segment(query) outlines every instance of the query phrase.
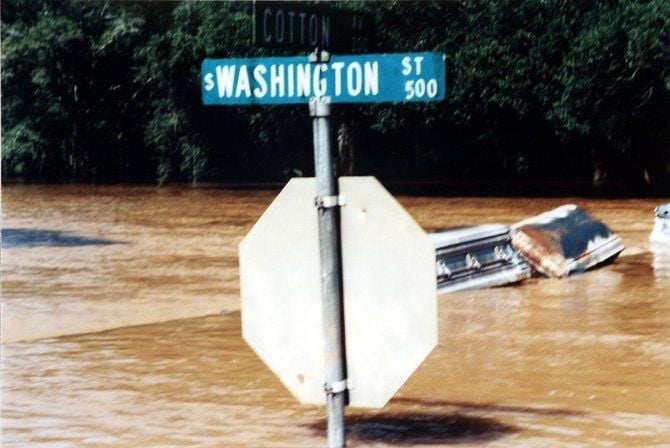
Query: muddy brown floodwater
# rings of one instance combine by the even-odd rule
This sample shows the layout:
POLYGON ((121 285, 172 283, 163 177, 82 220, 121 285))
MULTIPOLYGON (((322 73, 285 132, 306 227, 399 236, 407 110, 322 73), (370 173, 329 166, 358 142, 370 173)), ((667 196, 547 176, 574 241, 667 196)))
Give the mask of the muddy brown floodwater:
MULTIPOLYGON (((299 405, 241 339, 237 244, 277 193, 171 187, 13 186, 3 187, 2 314, 2 446, 324 446, 325 438, 324 408, 299 405)), ((508 224, 568 202, 577 203, 605 222, 624 239, 627 248, 613 264, 562 280, 534 278, 520 285, 445 295, 439 301, 439 345, 382 411, 347 409, 348 441, 351 446, 472 446, 611 447, 670 446, 670 256, 666 250, 648 245, 654 206, 666 200, 622 200, 398 197, 424 229, 493 222, 508 224)))

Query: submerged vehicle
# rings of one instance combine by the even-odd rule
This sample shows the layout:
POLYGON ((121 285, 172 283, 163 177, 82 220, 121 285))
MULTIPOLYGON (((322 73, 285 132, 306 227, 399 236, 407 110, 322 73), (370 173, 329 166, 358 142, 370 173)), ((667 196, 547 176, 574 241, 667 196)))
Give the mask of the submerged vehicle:
POLYGON ((510 227, 496 223, 476 226, 451 228, 440 230, 429 234, 434 243, 436 252, 436 269, 438 293, 442 294, 460 290, 483 288, 521 281, 531 276, 531 269, 511 244, 510 227))
POLYGON ((659 243, 666 243, 670 244, 670 203, 666 203, 655 208, 655 219, 654 226, 649 238, 650 242, 659 243))

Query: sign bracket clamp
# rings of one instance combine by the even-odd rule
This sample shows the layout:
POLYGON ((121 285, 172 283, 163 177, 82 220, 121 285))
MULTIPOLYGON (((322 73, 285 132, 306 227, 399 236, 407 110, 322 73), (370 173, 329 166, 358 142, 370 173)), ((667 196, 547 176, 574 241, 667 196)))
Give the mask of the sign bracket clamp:
POLYGON ((308 55, 308 62, 313 63, 328 63, 330 60, 330 53, 327 51, 316 47, 314 51, 308 55))
POLYGON ((349 378, 346 378, 339 381, 336 381, 329 383, 328 382, 324 383, 324 390, 327 395, 332 395, 344 392, 353 389, 353 380, 349 378))
POLYGON ((318 209, 323 209, 337 207, 341 207, 346 205, 346 197, 341 194, 336 195, 316 196, 314 199, 314 206, 318 209))

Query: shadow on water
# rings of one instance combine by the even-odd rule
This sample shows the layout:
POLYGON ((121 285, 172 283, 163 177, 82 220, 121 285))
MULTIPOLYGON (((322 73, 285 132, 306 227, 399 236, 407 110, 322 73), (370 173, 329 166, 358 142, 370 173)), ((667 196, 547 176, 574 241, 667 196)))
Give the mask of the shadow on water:
MULTIPOLYGON (((495 419, 454 414, 408 413, 387 413, 372 415, 354 415, 346 417, 346 436, 348 441, 366 443, 376 442, 404 446, 412 446, 418 444, 445 444, 474 443, 491 441, 518 431, 516 427, 499 422, 495 419)), ((307 426, 325 438, 327 422, 324 418, 307 426)))
POLYGON ((48 246, 61 247, 74 247, 92 245, 126 244, 122 241, 115 241, 69 234, 65 232, 36 229, 11 228, 9 229, 2 229, 1 233, 2 245, 3 248, 19 248, 48 246))

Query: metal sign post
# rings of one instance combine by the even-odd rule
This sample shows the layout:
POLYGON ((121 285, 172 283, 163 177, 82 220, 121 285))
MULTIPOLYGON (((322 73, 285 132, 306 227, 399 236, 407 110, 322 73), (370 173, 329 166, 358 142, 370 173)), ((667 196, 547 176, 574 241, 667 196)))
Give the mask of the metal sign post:
MULTIPOLYGON (((342 289, 341 252, 339 217, 339 207, 341 203, 336 180, 334 174, 330 130, 330 119, 331 105, 329 97, 314 97, 310 100, 309 108, 313 123, 314 161, 317 191, 315 201, 318 212, 319 244, 322 300, 325 349, 325 382, 324 387, 326 395, 328 434, 328 447, 343 447, 345 443, 345 432, 344 409, 346 402, 346 373, 342 289)), ((310 62, 323 63, 328 62, 328 54, 317 50, 310 58, 310 62)))
MULTIPOLYGON (((315 302, 317 290, 292 291, 296 279, 276 278, 277 286, 289 298, 282 306, 294 307, 284 318, 271 311, 275 305, 262 301, 277 298, 266 290, 256 291, 257 284, 274 277, 258 273, 276 268, 251 255, 252 262, 240 267, 243 302, 243 336, 257 352, 303 402, 324 403, 323 384, 328 421, 328 446, 342 448, 345 444, 344 407, 351 401, 352 405, 382 407, 434 346, 437 338, 434 261, 434 250, 425 234, 382 188, 372 188, 359 198, 352 192, 350 205, 367 217, 341 239, 340 218, 355 210, 339 209, 344 203, 335 177, 330 131, 331 105, 337 103, 425 102, 443 100, 446 91, 444 55, 439 53, 368 54, 332 56, 318 48, 311 56, 252 58, 207 59, 202 62, 201 84, 203 105, 309 104, 313 130, 318 226, 321 308, 315 302), (367 254, 378 253, 389 238, 375 239, 381 232, 370 230, 375 226, 391 226, 390 217, 396 217, 398 230, 409 239, 384 250, 398 252, 398 256, 376 260, 373 266, 388 265, 389 273, 400 267, 407 273, 407 257, 416 255, 417 266, 428 266, 411 274, 423 281, 395 283, 382 268, 369 270, 370 265, 348 257, 346 264, 351 271, 365 272, 366 284, 379 288, 375 295, 358 287, 347 290, 347 327, 356 329, 351 333, 351 350, 346 348, 344 327, 342 247, 347 244, 360 253, 371 239, 378 245, 367 254), (318 314, 310 314, 312 321, 295 323, 295 318, 311 311, 320 312, 323 328, 314 327, 318 314), (276 346, 277 337, 267 336, 279 330, 285 339, 296 342, 291 346, 276 346), (316 339, 316 330, 323 339, 323 349, 310 344, 316 339), (312 340, 304 341, 303 327, 311 329, 312 340), (352 390, 348 374, 355 375, 357 389, 352 390), (383 316, 377 323, 364 320, 373 315, 383 316), (368 235, 363 241, 350 242, 357 235, 368 235), (368 337, 367 344, 361 342, 361 335, 368 337), (403 263, 394 263, 402 253, 403 263), (298 351, 308 345, 309 353, 298 351), (390 301, 398 304, 383 309, 390 301), (415 322, 421 326, 409 332, 415 322), (388 328, 394 328, 393 334, 385 333, 388 328), (383 297, 385 302, 370 302, 383 297)), ((286 18, 297 16, 293 9, 272 9, 270 4, 263 11, 264 38, 285 42, 286 18)), ((315 12, 310 22, 328 24, 315 12)), ((256 248, 252 237, 247 244, 249 253, 254 254, 256 248)), ((355 275, 347 280, 350 286, 360 278, 355 275)), ((265 234, 258 228, 257 241, 263 240, 265 234)), ((297 34, 292 34, 287 41, 295 43, 297 34)), ((316 249, 309 265, 315 267, 316 249)), ((283 231, 275 225, 274 232, 283 231)))

